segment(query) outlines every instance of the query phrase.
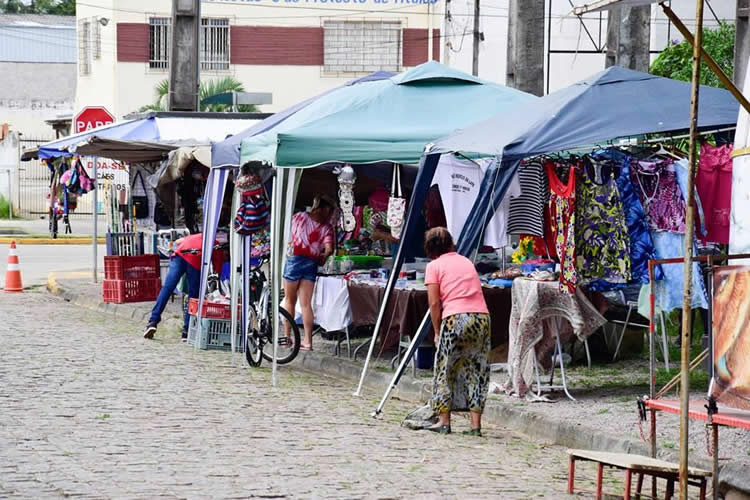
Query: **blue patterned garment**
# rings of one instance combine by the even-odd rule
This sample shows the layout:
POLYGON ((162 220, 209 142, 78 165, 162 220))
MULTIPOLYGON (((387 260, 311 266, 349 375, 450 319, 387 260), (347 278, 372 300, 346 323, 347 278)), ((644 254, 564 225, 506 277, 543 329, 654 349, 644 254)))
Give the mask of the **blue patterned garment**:
MULTIPOLYGON (((616 149, 612 149, 596 153, 594 158, 603 158, 610 159, 618 163, 621 168, 616 180, 625 215, 630 243, 631 273, 631 283, 649 284, 648 260, 658 258, 649 228, 648 220, 639 198, 633 187, 630 176, 630 155, 616 149)), ((620 287, 600 280, 591 284, 589 288, 595 290, 606 290, 620 287)), ((659 280, 663 279, 663 273, 660 266, 655 267, 655 279, 659 280)))
MULTIPOLYGON (((683 279, 683 264, 667 264, 662 267, 666 278, 655 285, 655 309, 668 312, 682 307, 683 279)), ((652 237, 658 255, 662 258, 679 258, 684 256, 684 235, 670 232, 653 232, 652 237)), ((707 308, 707 294, 698 263, 693 263, 692 282, 693 295, 692 300, 692 308, 707 308)), ((687 162, 674 162, 677 181, 684 200, 687 190, 687 162)), ((639 313, 648 316, 648 304, 647 295, 648 287, 644 287, 639 302, 639 313)), ((700 215, 702 220, 702 210, 698 201, 700 215)))

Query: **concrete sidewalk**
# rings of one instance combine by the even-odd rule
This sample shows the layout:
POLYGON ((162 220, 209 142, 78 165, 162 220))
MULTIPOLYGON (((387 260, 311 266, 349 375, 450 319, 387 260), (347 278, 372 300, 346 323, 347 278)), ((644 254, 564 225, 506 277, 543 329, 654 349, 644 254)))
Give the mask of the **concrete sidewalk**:
MULTIPOLYGON (((490 395, 484 416, 488 422, 518 430, 532 438, 567 447, 649 455, 648 443, 641 439, 635 404, 636 398, 643 386, 628 387, 630 379, 640 385, 643 380, 634 378, 625 380, 622 386, 612 383, 616 377, 609 367, 572 369, 569 384, 579 402, 572 402, 562 397, 553 404, 531 403, 498 394, 490 395), (592 372, 603 371, 603 378, 594 378, 592 372)), ((139 331, 144 325, 152 304, 146 303, 114 305, 101 303, 101 288, 71 275, 51 274, 48 281, 48 290, 82 307, 97 309, 133 321, 133 328, 139 331)), ((720 476, 721 491, 731 492, 726 498, 750 498, 750 455, 744 456, 750 449, 750 433, 727 428, 720 430, 722 465, 720 476), (732 461, 722 460, 731 455, 732 461)), ((297 369, 349 379, 354 393, 363 363, 332 355, 332 343, 316 338, 316 352, 301 352, 292 365, 297 369)), ((418 404, 429 397, 431 382, 430 372, 420 371, 415 379, 408 369, 392 396, 418 404)), ((676 462, 680 459, 677 448, 678 420, 675 416, 659 415, 657 440, 660 458, 676 462)), ((385 360, 376 360, 366 380, 366 389, 370 395, 382 396, 393 376, 385 360)), ((705 433, 702 424, 690 422, 691 465, 711 470, 711 462, 703 448, 705 433)), ((176 300, 167 308, 158 335, 178 336, 181 324, 179 304, 176 300)), ((503 375, 493 374, 493 381, 500 382, 503 375)), ((643 426, 647 433, 648 426, 645 422, 643 426)), ((387 404, 383 413, 389 413, 387 404)))

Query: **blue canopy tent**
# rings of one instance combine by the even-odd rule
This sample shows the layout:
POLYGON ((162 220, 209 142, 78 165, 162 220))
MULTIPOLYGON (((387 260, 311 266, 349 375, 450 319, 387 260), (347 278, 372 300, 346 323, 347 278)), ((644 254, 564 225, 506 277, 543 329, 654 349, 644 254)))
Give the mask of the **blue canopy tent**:
MULTIPOLYGON (((419 163, 425 144, 463 127, 536 99, 532 95, 487 82, 432 61, 395 76, 361 83, 351 87, 338 89, 320 98, 266 133, 240 140, 240 165, 249 162, 263 162, 277 167, 273 188, 272 219, 272 279, 276 284, 281 282, 281 251, 288 239, 289 225, 303 169, 333 163, 351 163, 369 173, 385 166, 390 174, 392 162, 415 165, 419 163)), ((410 206, 422 207, 432 174, 413 191, 410 206)), ((399 245, 397 259, 405 254, 404 245, 399 245)), ((278 308, 278 297, 274 297, 273 308, 278 308)), ((204 243, 204 256, 211 250, 204 243)), ((210 242, 213 234, 207 231, 207 238, 210 242)), ((408 236, 402 236, 402 241, 409 241, 408 236)))
MULTIPOLYGON (((387 79, 394 74, 386 72, 377 72, 354 80, 285 109, 243 131, 212 146, 212 166, 204 196, 204 213, 202 251, 203 259, 201 273, 201 285, 199 295, 199 311, 202 311, 202 303, 205 292, 214 239, 217 229, 225 191, 230 171, 252 161, 268 165, 272 160, 272 156, 262 156, 269 151, 273 152, 279 130, 287 130, 333 112, 350 101, 340 98, 340 93, 356 95, 356 90, 351 88, 360 84, 387 79)), ((230 236, 231 259, 241 251, 242 255, 243 283, 248 279, 249 245, 244 245, 239 249, 239 240, 233 231, 230 236)), ((231 334, 232 350, 235 351, 237 287, 236 273, 231 274, 232 303, 231 334)), ((243 315, 247 310, 248 304, 243 296, 243 315)), ((238 200, 231 206, 236 212, 238 200)), ((244 315, 241 324, 246 325, 247 319, 244 315)))
MULTIPOLYGON (((475 252, 489 216, 496 211, 509 185, 509 180, 517 171, 522 159, 542 154, 563 151, 626 137, 686 130, 690 124, 691 84, 614 66, 578 83, 440 139, 425 148, 417 184, 431 177, 442 154, 457 152, 494 156, 500 159, 492 165, 483 179, 479 195, 458 239, 457 252, 468 256, 475 252)), ((706 130, 734 127, 739 106, 730 91, 702 86, 700 90, 699 129, 706 130)), ((404 367, 431 327, 427 316, 376 412, 381 410, 392 388, 397 384, 404 367)), ((407 225, 404 229, 405 238, 409 238, 414 227, 407 225)), ((401 262, 396 261, 393 269, 400 269, 401 262)), ((381 315, 387 306, 385 301, 381 306, 381 315)), ((408 221, 413 219, 411 205, 408 221)))

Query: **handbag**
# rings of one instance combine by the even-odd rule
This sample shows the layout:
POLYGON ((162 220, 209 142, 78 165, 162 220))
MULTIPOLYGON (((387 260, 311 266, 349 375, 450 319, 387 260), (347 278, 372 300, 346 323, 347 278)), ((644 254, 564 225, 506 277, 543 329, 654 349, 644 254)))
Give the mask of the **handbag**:
POLYGON ((78 181, 80 190, 80 194, 84 194, 89 192, 96 188, 95 184, 93 180, 87 173, 80 160, 78 160, 76 164, 76 169, 78 173, 78 181))
POLYGON ((241 235, 251 235, 267 226, 270 212, 269 208, 264 196, 262 186, 252 190, 243 192, 241 202, 234 221, 234 228, 237 233, 241 235))
POLYGON ((400 238, 406 206, 406 201, 403 197, 401 188, 400 175, 400 165, 394 164, 391 195, 388 201, 387 222, 391 230, 391 235, 395 238, 400 238))
POLYGON ((140 170, 138 170, 135 175, 131 187, 131 192, 134 192, 136 181, 139 177, 144 194, 142 195, 133 195, 131 196, 136 219, 148 219, 149 215, 149 203, 145 183, 141 174, 140 170))

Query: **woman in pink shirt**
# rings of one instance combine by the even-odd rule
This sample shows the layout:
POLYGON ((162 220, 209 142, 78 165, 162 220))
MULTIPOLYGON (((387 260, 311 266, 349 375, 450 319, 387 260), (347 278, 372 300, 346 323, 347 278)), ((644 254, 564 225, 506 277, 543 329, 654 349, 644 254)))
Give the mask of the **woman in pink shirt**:
MULTIPOLYGON (((312 351, 312 334, 314 318, 311 302, 319 265, 324 264, 327 258, 333 253, 334 233, 330 220, 336 208, 335 202, 328 195, 317 195, 315 199, 312 208, 309 212, 299 212, 292 217, 291 238, 287 252, 287 259, 283 270, 285 301, 284 307, 290 314, 294 314, 298 297, 300 302, 304 328, 304 339, 299 346, 301 350, 312 351)), ((285 323, 287 339, 292 339, 289 323, 285 323)))
POLYGON ((431 407, 439 416, 438 424, 427 429, 447 435, 451 432, 450 421, 451 411, 471 411, 471 430, 463 432, 481 437, 481 418, 489 388, 490 374, 488 359, 490 348, 490 319, 478 275, 472 262, 455 252, 455 247, 449 231, 441 226, 428 231, 425 236, 425 253, 432 261, 427 266, 425 275, 430 311, 437 349, 431 407))

